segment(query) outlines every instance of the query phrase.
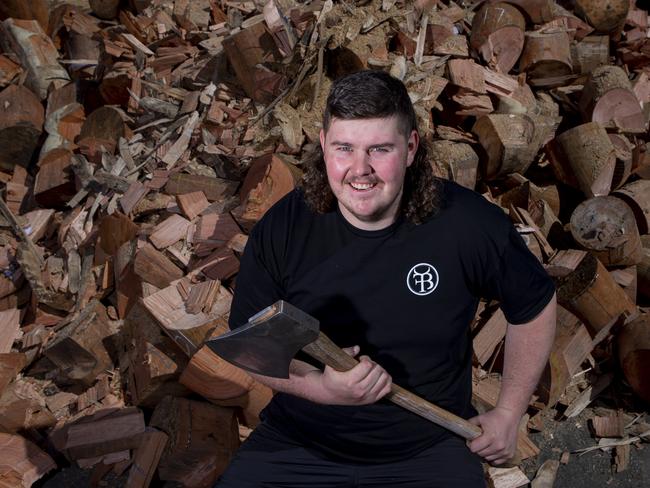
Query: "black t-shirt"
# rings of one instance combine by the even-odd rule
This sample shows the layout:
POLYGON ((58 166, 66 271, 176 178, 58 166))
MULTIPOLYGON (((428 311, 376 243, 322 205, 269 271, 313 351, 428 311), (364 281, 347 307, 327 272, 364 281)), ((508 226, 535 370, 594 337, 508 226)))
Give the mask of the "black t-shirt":
MULTIPOLYGON (((551 299, 555 287, 536 258, 530 252, 503 211, 479 195, 450 182, 441 183, 442 206, 434 216, 418 226, 401 219, 379 232, 356 229, 337 211, 317 215, 308 208, 299 189, 292 192, 272 207, 252 230, 242 259, 230 316, 231 329, 245 324, 248 318, 281 298, 319 319, 322 331, 341 347, 357 346, 390 373, 395 383, 466 419, 475 414, 471 406, 471 339, 469 327, 481 297, 499 300, 506 317, 512 325, 531 321, 551 299)), ((324 405, 279 392, 263 414, 266 421, 321 453, 355 462, 383 462, 407 458, 452 433, 385 400, 362 407, 324 405)))

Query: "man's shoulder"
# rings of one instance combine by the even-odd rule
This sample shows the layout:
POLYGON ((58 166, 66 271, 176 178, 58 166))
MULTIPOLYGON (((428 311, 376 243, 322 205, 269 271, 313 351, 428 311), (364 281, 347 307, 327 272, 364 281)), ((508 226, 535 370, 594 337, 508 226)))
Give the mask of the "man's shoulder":
POLYGON ((495 204, 490 202, 486 198, 475 191, 448 180, 442 180, 441 189, 441 203, 440 210, 441 214, 458 221, 459 224, 468 223, 478 224, 480 223, 493 224, 499 221, 507 221, 507 217, 501 208, 495 204))

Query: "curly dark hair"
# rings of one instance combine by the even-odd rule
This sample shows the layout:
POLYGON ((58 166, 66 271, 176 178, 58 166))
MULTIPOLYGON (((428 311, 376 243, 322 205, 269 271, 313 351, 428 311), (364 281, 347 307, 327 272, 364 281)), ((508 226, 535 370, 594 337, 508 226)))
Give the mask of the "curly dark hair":
MULTIPOLYGON (((401 81, 380 70, 365 70, 341 78, 335 81, 329 93, 323 119, 323 129, 327 132, 333 118, 346 120, 397 117, 402 131, 407 138, 413 130, 418 130, 416 116, 405 86, 401 81)), ((419 224, 437 211, 440 197, 440 181, 434 176, 429 160, 428 146, 424 140, 420 140, 413 163, 406 169, 400 211, 406 219, 415 224, 419 224)), ((335 209, 336 199, 328 182, 322 149, 319 144, 316 149, 305 158, 305 170, 301 184, 306 201, 312 210, 321 214, 335 209)))

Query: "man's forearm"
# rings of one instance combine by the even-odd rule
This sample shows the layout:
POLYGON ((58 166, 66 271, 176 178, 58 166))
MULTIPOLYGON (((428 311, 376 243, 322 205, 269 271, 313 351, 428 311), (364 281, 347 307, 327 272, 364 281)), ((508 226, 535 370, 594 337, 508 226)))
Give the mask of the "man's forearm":
MULTIPOLYGON (((290 367, 288 380, 253 374, 255 379, 275 390, 301 397, 317 403, 335 405, 364 405, 376 402, 391 391, 391 377, 383 368, 366 356, 361 356, 359 362, 351 370, 340 372, 335 370, 328 366, 322 371, 317 368, 302 361, 292 360, 290 367)), ((358 345, 343 350, 354 357, 359 351, 358 345)))
POLYGON ((555 335, 556 315, 556 300, 555 295, 541 313, 529 323, 508 326, 505 343, 504 364, 501 389, 497 406, 516 412, 520 416, 524 414, 541 375, 547 363, 555 335))
POLYGON ((319 382, 317 377, 323 373, 318 368, 302 361, 293 359, 290 364, 288 379, 271 377, 253 373, 250 373, 254 379, 276 391, 287 393, 317 402, 321 399, 319 393, 319 382))

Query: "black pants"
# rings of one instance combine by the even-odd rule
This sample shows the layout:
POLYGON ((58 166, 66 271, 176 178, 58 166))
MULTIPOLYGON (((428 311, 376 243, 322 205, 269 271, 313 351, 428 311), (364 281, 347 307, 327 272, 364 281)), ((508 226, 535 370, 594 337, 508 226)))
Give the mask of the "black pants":
POLYGON ((353 487, 466 488, 485 488, 485 482, 480 458, 469 451, 464 440, 453 436, 407 460, 382 464, 351 464, 332 461, 314 453, 262 422, 235 455, 228 468, 217 482, 214 488, 316 488, 353 487))

